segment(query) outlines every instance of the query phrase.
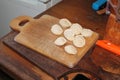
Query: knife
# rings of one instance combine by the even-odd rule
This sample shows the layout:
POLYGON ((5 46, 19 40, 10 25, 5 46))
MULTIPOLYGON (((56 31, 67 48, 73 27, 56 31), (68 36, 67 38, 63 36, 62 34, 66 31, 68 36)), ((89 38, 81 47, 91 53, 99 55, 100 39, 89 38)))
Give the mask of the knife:
POLYGON ((96 46, 97 45, 113 53, 115 53, 115 54, 120 56, 120 47, 114 44, 107 40, 99 40, 96 42, 96 46))

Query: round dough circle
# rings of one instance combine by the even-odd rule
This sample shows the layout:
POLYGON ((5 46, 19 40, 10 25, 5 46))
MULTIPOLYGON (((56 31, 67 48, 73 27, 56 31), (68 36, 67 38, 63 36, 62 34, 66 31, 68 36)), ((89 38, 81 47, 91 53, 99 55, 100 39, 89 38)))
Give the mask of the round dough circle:
POLYGON ((82 35, 79 35, 75 36, 75 37, 73 41, 73 44, 77 47, 83 47, 85 44, 85 40, 83 36, 82 35))
POLYGON ((72 26, 70 28, 70 30, 71 28, 74 33, 76 35, 80 34, 82 30, 82 26, 80 24, 76 23, 72 24, 72 26))
POLYGON ((88 37, 92 36, 93 32, 92 30, 88 29, 83 29, 81 33, 84 37, 88 37))
POLYGON ((58 37, 55 41, 54 43, 59 46, 65 45, 64 44, 68 41, 63 37, 58 37))
POLYGON ((65 52, 67 52, 69 54, 77 54, 77 49, 72 45, 66 45, 64 48, 65 52))
POLYGON ((71 41, 73 41, 75 35, 71 29, 66 29, 64 32, 64 34, 65 38, 71 41))
POLYGON ((63 32, 63 30, 60 25, 56 24, 51 27, 51 32, 56 35, 61 35, 63 32))
POLYGON ((64 18, 59 20, 59 24, 64 28, 67 28, 71 26, 72 24, 68 19, 64 18))

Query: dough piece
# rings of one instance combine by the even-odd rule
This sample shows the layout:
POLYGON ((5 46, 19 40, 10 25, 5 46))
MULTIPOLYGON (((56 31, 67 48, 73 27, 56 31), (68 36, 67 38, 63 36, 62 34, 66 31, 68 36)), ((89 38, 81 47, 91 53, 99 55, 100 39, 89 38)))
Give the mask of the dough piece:
POLYGON ((65 52, 67 52, 69 54, 77 54, 77 49, 72 45, 66 45, 64 48, 65 52))
POLYGON ((93 31, 89 29, 83 29, 81 33, 84 37, 91 37, 93 33, 93 31))
POLYGON ((71 26, 72 24, 68 19, 64 18, 62 19, 60 19, 59 23, 63 28, 67 28, 71 26))
POLYGON ((64 32, 64 34, 65 38, 71 41, 73 41, 75 35, 71 29, 66 29, 64 32))
POLYGON ((68 41, 63 37, 58 37, 55 41, 54 43, 59 46, 65 45, 64 44, 68 41))
POLYGON ((85 40, 83 36, 82 35, 79 35, 75 36, 75 37, 73 41, 73 44, 77 47, 83 47, 85 44, 85 40))
POLYGON ((63 30, 60 25, 56 24, 51 27, 51 32, 56 35, 61 35, 63 32, 63 30))
POLYGON ((77 23, 73 23, 75 24, 71 24, 73 25, 70 27, 74 33, 76 35, 80 34, 82 30, 82 26, 77 23))

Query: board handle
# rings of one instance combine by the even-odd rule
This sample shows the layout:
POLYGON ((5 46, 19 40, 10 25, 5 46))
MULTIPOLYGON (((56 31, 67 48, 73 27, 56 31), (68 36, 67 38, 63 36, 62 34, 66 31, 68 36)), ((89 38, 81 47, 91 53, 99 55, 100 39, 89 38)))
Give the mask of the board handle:
POLYGON ((11 19, 10 26, 11 28, 16 31, 21 31, 24 26, 30 21, 33 19, 32 17, 28 16, 19 16, 17 17, 12 20, 11 19))

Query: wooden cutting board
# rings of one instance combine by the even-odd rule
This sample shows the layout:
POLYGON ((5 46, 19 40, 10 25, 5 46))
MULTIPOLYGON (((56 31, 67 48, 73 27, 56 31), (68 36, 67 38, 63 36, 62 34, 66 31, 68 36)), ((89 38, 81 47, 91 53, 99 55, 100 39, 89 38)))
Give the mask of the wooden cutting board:
POLYGON ((92 36, 90 38, 86 38, 86 45, 84 47, 76 49, 78 50, 78 53, 76 55, 72 55, 68 54, 64 51, 63 47, 59 47, 54 44, 54 41, 58 36, 53 35, 50 30, 52 25, 53 25, 59 22, 59 19, 49 15, 44 15, 38 19, 34 19, 28 16, 21 16, 16 18, 11 21, 10 25, 12 29, 21 32, 13 39, 17 42, 33 50, 38 52, 39 53, 64 65, 71 68, 75 66, 78 62, 85 54, 94 44, 98 38, 98 34, 94 32, 92 36), (24 25, 21 23, 25 23, 24 25))
MULTIPOLYGON (((96 75, 97 78, 97 74, 96 73, 100 72, 99 71, 99 69, 92 63, 90 58, 89 57, 90 53, 93 51, 94 47, 91 48, 87 53, 78 63, 75 67, 71 68, 69 68, 57 62, 56 61, 49 58, 35 51, 30 49, 30 48, 24 46, 14 41, 14 37, 19 34, 17 33, 19 32, 13 31, 9 34, 7 35, 3 38, 3 43, 9 47, 10 48, 17 52, 20 56, 31 62, 33 64, 39 68, 44 72, 48 74, 56 80, 61 80, 60 78, 68 76, 70 74, 78 72, 81 72, 81 68, 83 73, 84 70, 87 70, 87 73, 92 73, 90 74, 94 76, 96 75)), ((19 69, 19 66, 18 67, 19 69)), ((106 78, 106 75, 105 76, 106 78)))

